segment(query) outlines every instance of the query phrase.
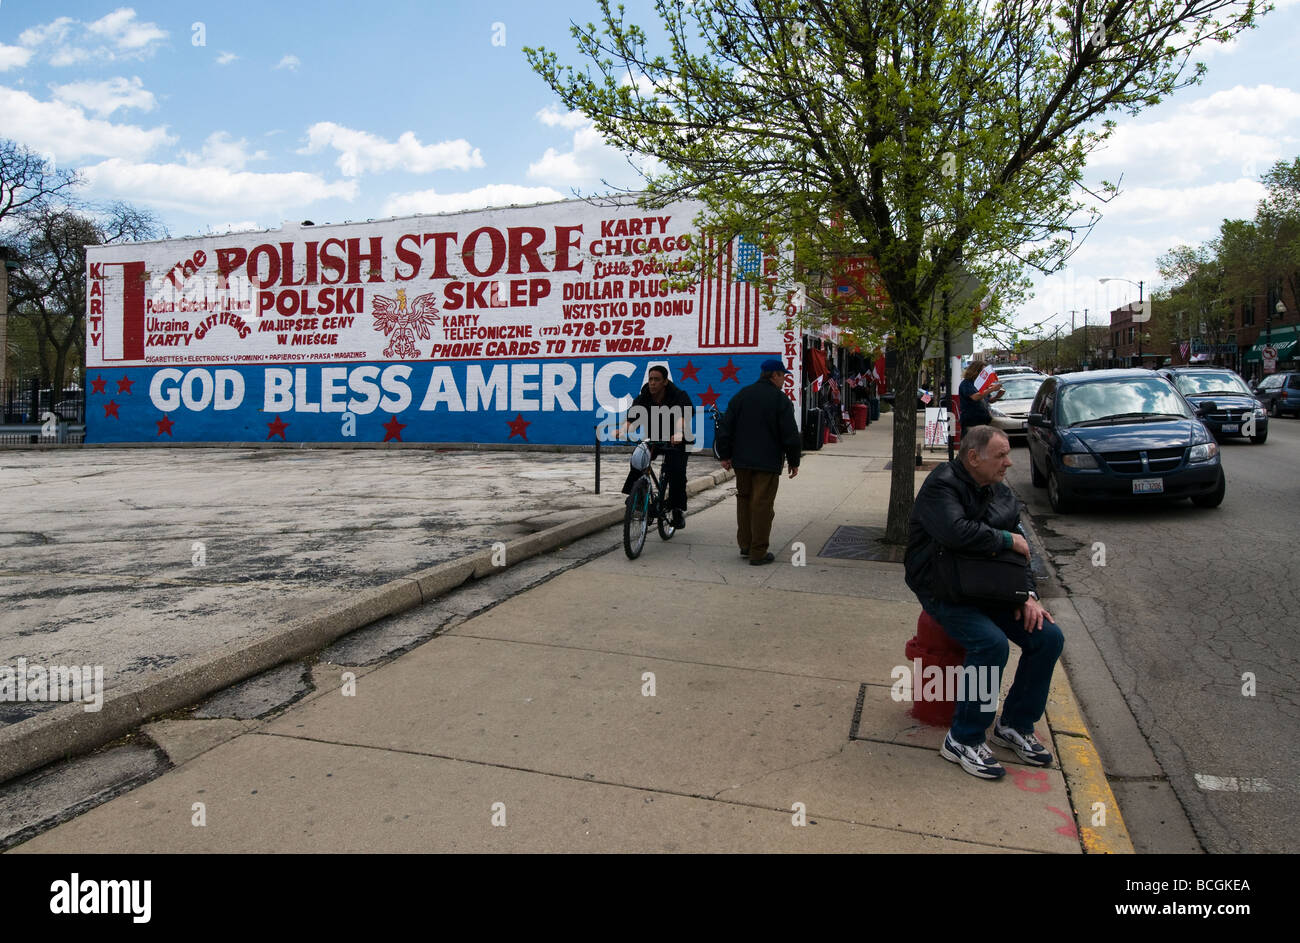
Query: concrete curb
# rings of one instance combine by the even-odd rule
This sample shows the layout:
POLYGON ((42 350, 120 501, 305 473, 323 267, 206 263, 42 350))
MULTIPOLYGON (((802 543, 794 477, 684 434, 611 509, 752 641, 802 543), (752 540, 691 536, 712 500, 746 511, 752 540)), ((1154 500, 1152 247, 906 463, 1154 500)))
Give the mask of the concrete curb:
MULTIPOLYGON (((1046 713, 1046 718, 1056 744, 1058 762, 1066 781, 1080 841, 1086 854, 1136 854, 1116 797, 1111 789, 1103 766, 1065 670, 1059 670, 1055 673, 1046 713), (1104 824, 1092 824, 1100 813, 1104 824)), ((1067 596, 1049 601, 1055 619, 1060 626, 1062 611, 1068 609, 1067 622, 1083 625, 1067 596)))
MULTIPOLYGON (((193 656, 151 675, 126 684, 105 695, 101 710, 88 713, 80 703, 67 704, 0 729, 0 784, 68 756, 85 753, 127 733, 156 716, 191 705, 202 698, 276 666, 320 650, 344 635, 381 619, 411 610, 468 582, 488 576, 623 521, 624 508, 618 507, 569 521, 504 544, 504 555, 485 550, 431 567, 355 595, 350 601, 208 652, 193 656)), ((733 477, 733 472, 721 470, 688 482, 688 494, 697 494, 733 477)))

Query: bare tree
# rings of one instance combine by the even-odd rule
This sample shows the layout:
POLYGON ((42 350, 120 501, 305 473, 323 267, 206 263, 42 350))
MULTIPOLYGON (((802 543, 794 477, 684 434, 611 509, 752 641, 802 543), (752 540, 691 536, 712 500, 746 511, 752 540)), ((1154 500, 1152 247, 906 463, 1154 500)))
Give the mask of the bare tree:
POLYGON ((75 209, 47 204, 25 210, 15 243, 21 265, 11 278, 11 295, 15 313, 27 319, 34 328, 41 351, 42 382, 58 393, 64 386, 70 361, 84 362, 86 296, 86 247, 163 236, 166 232, 154 215, 125 203, 115 203, 97 210, 75 209))
POLYGON ((58 170, 44 157, 9 139, 2 139, 0 143, 0 227, 12 216, 16 216, 45 202, 51 197, 69 190, 81 182, 76 170, 58 170))

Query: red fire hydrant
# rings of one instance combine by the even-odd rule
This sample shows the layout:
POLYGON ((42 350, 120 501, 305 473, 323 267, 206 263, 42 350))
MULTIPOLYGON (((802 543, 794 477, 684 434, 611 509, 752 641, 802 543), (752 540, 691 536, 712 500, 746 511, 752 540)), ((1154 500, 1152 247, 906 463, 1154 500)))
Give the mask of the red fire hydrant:
MULTIPOLYGON (((910 664, 913 704, 909 714, 925 724, 950 727, 956 705, 950 699, 923 697, 924 679, 921 674, 930 666, 936 667, 941 674, 948 675, 947 667, 962 667, 966 651, 947 634, 936 620, 923 610, 918 619, 916 635, 906 643, 905 652, 910 664)), ((946 689, 940 684, 939 689, 943 693, 946 689)))

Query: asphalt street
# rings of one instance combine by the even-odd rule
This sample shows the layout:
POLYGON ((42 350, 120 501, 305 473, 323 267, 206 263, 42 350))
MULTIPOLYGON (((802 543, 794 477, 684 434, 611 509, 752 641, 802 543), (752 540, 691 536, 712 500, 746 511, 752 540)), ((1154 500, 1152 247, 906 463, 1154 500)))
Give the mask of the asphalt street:
MULTIPOLYGON (((1121 802, 1166 776, 1204 848, 1208 852, 1293 852, 1300 847, 1300 800, 1295 789, 1300 769, 1300 745, 1295 741, 1300 645, 1296 630, 1300 594, 1294 574, 1295 526, 1300 507, 1296 470, 1300 462, 1300 420, 1271 420, 1268 441, 1260 446, 1229 439, 1220 449, 1227 480, 1226 499, 1218 510, 1199 509, 1189 502, 1093 507, 1062 516, 1051 512, 1046 490, 1030 486, 1028 449, 1015 445, 1008 481, 1026 503, 1058 573, 1161 768, 1153 771, 1127 758, 1122 737, 1101 737, 1102 757, 1121 802)), ((1142 846, 1142 819, 1131 801, 1125 807, 1136 845, 1142 846)), ((1101 710, 1085 702, 1090 718, 1101 710)))

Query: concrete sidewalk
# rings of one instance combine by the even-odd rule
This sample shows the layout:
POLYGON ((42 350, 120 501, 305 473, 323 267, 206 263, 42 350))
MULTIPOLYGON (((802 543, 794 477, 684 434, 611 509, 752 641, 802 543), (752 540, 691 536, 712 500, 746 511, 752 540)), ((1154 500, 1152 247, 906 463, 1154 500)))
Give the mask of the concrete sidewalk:
MULTIPOLYGON (((782 480, 773 535, 778 564, 752 568, 736 554, 732 500, 698 511, 669 543, 652 534, 639 560, 627 561, 614 528, 588 539, 614 548, 463 621, 442 621, 446 631, 399 658, 373 659, 366 647, 420 635, 449 611, 478 612, 455 593, 346 638, 317 657, 213 699, 202 709, 149 724, 142 731, 168 755, 171 771, 17 847, 27 852, 518 851, 1012 851, 1071 853, 1132 848, 1062 671, 1058 671, 1048 717, 1038 731, 1061 761, 1048 770, 1025 767, 998 750, 1010 773, 1003 782, 980 782, 937 755, 944 730, 918 725, 890 694, 893 667, 908 664, 903 649, 920 613, 898 563, 819 557, 840 526, 884 527, 891 425, 887 420, 805 458, 799 478, 782 480), (283 704, 266 692, 295 677, 306 684, 283 704)), ((1067 636, 1080 626, 1066 599, 1047 601, 1067 636)), ((494 576, 458 593, 492 594, 494 576)))

